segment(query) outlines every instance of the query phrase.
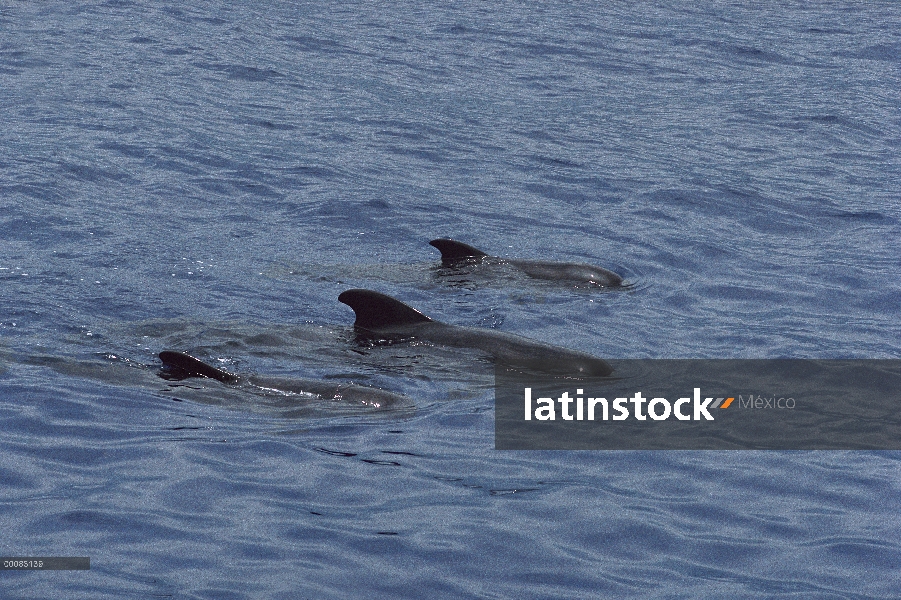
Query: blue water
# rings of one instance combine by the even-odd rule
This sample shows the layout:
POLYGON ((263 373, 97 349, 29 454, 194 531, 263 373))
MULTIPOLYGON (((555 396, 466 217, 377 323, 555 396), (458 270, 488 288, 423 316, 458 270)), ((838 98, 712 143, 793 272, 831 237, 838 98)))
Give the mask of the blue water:
POLYGON ((91 571, 1 573, 4 598, 345 598, 349 597, 898 598, 901 587, 901 455, 894 452, 495 452, 490 365, 479 355, 418 345, 355 347, 350 309, 335 300, 348 287, 377 288, 447 322, 496 328, 614 359, 731 357, 899 358, 901 289, 901 10, 896 3, 455 3, 452 8, 410 3, 16 3, 0 10, 0 555, 91 556, 91 571), (355 381, 409 395, 416 411, 373 412, 324 407, 313 417, 287 419, 254 396, 203 384, 175 388, 155 376, 156 353, 168 347, 193 352, 237 372, 355 381), (501 256, 586 262, 614 269, 634 285, 626 292, 593 292, 521 280, 449 281, 438 274, 434 237, 454 237, 501 256))

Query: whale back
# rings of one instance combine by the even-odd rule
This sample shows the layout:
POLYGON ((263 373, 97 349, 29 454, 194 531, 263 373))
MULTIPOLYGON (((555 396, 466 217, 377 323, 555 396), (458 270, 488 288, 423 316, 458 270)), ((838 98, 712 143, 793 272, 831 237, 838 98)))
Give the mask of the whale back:
POLYGON ((356 314, 355 327, 371 330, 388 330, 424 322, 433 322, 430 318, 417 310, 387 295, 375 291, 360 289, 352 289, 339 294, 338 300, 352 308, 356 314))

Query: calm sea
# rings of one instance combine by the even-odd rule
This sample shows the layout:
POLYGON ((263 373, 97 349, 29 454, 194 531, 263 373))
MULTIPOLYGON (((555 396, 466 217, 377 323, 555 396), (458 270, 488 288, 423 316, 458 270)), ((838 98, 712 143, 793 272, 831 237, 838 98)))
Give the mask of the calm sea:
POLYGON ((901 587, 901 454, 894 452, 504 452, 494 450, 492 371, 484 356, 420 344, 366 346, 353 339, 353 314, 336 296, 358 286, 388 293, 445 322, 499 329, 608 358, 901 358, 901 8, 895 2, 335 3, 307 2, 5 2, 0 5, 0 553, 4 556, 90 556, 91 571, 1 572, 4 598, 279 598, 897 598, 901 587), (304 418, 284 418, 262 396, 195 380, 179 387, 156 377, 159 350, 186 350, 236 372, 353 381, 408 395, 416 409, 376 412, 323 405, 304 418), (628 291, 600 292, 514 279, 444 278, 429 239, 450 236, 500 256, 586 262, 614 269, 633 284, 628 291))

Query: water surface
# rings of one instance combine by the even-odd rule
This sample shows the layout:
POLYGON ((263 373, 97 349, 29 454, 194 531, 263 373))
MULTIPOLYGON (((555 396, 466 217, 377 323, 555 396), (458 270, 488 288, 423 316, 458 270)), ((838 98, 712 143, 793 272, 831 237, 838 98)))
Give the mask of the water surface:
POLYGON ((91 571, 3 574, 6 597, 294 598, 299 597, 580 597, 893 598, 901 584, 899 455, 894 452, 500 452, 494 450, 491 365, 481 355, 420 345, 360 347, 353 342, 351 310, 335 300, 343 290, 360 286, 390 294, 445 322, 495 328, 611 358, 899 358, 901 288, 898 9, 893 3, 714 4, 454 4, 194 3, 190 6, 112 1, 84 3, 14 3, 0 10, 0 492, 2 554, 91 556, 91 571), (239 406, 255 399, 206 388, 191 396, 155 376, 156 354, 171 346, 243 373, 361 382, 410 396, 416 411, 395 416, 345 411, 296 420, 239 406), (450 236, 500 256, 593 263, 619 272, 634 286, 625 292, 594 293, 511 278, 493 281, 441 277, 438 254, 427 241, 450 236))

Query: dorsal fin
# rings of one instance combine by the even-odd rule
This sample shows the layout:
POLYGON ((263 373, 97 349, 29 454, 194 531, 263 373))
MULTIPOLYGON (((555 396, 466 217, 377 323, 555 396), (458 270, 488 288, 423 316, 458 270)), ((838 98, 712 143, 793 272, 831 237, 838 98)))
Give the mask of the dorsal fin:
POLYGON ((432 321, 429 317, 407 305, 387 295, 375 291, 360 289, 352 289, 339 294, 338 300, 352 308, 356 315, 355 326, 366 329, 375 330, 432 321))
POLYGON ((438 249, 441 253, 443 262, 450 263, 464 259, 471 258, 480 258, 489 255, 467 244, 449 239, 436 239, 429 242, 430 245, 438 249))
POLYGON ((239 382, 238 376, 207 364, 194 357, 184 353, 172 351, 164 351, 159 353, 159 357, 165 367, 173 371, 182 378, 191 377, 205 377, 214 379, 224 383, 234 384, 239 382))

